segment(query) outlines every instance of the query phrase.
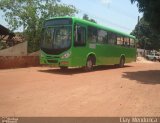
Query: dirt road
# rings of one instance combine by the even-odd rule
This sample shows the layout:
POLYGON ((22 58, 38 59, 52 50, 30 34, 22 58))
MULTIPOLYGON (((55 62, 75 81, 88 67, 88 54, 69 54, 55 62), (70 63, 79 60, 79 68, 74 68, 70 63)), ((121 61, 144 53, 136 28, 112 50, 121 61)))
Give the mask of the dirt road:
POLYGON ((138 63, 132 63, 123 68, 115 68, 111 66, 101 67, 96 67, 95 71, 87 73, 83 72, 82 69, 73 69, 63 72, 58 69, 55 69, 47 67, 37 67, 16 69, 4 70, 0 70, 0 116, 160 116, 160 63, 144 63, 146 64, 138 63))

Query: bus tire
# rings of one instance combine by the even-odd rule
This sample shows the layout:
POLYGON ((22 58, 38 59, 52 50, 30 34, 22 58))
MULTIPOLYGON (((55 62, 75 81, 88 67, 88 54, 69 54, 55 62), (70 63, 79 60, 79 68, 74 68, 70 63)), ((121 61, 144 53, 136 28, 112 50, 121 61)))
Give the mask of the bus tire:
POLYGON ((152 60, 155 62, 158 60, 155 58, 152 60))
POLYGON ((60 66, 60 69, 63 70, 67 70, 69 68, 65 66, 60 66))
POLYGON ((85 70, 86 71, 92 71, 93 69, 94 64, 94 60, 93 57, 89 56, 86 63, 85 70))
POLYGON ((120 59, 119 67, 122 68, 124 67, 125 61, 125 57, 123 55, 120 59))
POLYGON ((149 57, 147 55, 146 59, 149 60, 149 57))

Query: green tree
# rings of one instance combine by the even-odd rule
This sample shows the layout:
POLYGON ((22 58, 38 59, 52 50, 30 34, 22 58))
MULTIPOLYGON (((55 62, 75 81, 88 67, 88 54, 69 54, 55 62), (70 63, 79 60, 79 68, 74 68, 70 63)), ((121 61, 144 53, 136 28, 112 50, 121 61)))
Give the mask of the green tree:
POLYGON ((94 23, 98 23, 93 19, 89 18, 90 17, 86 14, 84 14, 83 17, 84 20, 90 21, 94 23))
POLYGON ((141 18, 140 22, 137 24, 135 28, 131 34, 136 36, 137 37, 139 41, 138 43, 140 48, 144 48, 149 50, 156 49, 154 50, 159 50, 160 48, 160 35, 158 34, 150 27, 148 22, 146 22, 144 18, 141 18))
POLYGON ((89 20, 89 18, 87 14, 84 14, 83 17, 84 20, 89 20))
POLYGON ((153 29, 157 31, 158 32, 160 32, 160 0, 131 0, 132 3, 138 2, 137 3, 139 10, 139 12, 143 12, 144 13, 144 17, 145 21, 147 21, 150 25, 152 28, 153 29))
POLYGON ((60 0, 0 0, 0 8, 5 14, 5 19, 8 23, 10 25, 10 29, 13 31, 21 27, 23 28, 23 33, 25 38, 28 42, 29 50, 30 53, 39 49, 39 43, 41 36, 41 30, 43 22, 45 19, 58 16, 66 16, 66 15, 70 16, 74 15, 77 11, 75 7, 71 5, 67 5, 63 4, 60 3, 60 0))

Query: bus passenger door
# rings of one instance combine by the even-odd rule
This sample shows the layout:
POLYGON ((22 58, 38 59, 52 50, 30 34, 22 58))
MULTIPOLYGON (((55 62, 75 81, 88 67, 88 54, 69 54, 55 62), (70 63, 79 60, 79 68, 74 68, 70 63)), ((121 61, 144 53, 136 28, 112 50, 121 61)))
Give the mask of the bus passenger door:
POLYGON ((74 46, 72 50, 72 65, 75 66, 84 66, 86 63, 86 26, 82 25, 83 24, 76 23, 74 27, 74 44, 73 44, 74 46))

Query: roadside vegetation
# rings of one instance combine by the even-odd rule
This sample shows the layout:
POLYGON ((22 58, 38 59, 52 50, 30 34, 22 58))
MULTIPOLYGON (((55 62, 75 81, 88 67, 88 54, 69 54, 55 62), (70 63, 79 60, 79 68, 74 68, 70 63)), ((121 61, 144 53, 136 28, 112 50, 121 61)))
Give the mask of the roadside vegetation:
POLYGON ((154 50, 152 49, 159 51, 160 49, 160 16, 160 1, 156 0, 131 0, 131 3, 136 4, 137 4, 139 11, 143 13, 143 17, 141 18, 139 23, 137 24, 135 28, 131 34, 135 35, 138 38, 139 42, 139 44, 138 42, 140 48, 150 50, 154 50))

